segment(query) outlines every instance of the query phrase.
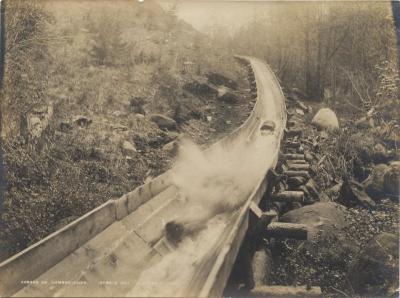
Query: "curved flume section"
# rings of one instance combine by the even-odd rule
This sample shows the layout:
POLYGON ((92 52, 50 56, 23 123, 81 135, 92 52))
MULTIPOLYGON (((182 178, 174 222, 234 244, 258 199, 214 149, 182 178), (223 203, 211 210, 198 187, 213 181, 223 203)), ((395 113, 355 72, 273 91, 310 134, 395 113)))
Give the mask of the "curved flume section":
POLYGON ((250 201, 258 202, 266 187, 266 172, 276 165, 281 140, 286 120, 286 114, 283 95, 275 76, 266 64, 255 58, 239 57, 250 62, 255 76, 258 97, 253 111, 245 123, 230 135, 212 146, 207 151, 202 151, 195 145, 189 142, 184 143, 176 166, 168 174, 171 182, 160 192, 129 214, 114 222, 90 240, 35 279, 35 283, 26 285, 14 295, 17 297, 44 297, 57 296, 80 297, 107 297, 116 296, 136 297, 140 296, 159 297, 217 296, 221 295, 247 228, 247 219, 250 201), (269 132, 261 129, 266 122, 274 124, 269 132), (168 223, 172 230, 166 234, 165 227, 168 223))

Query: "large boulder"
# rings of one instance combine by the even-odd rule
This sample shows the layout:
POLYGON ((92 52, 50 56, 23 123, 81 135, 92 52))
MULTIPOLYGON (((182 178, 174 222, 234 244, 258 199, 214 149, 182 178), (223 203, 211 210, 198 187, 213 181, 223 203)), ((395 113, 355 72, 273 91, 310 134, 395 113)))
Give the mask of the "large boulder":
POLYGON ((152 116, 151 114, 150 120, 155 123, 156 123, 159 128, 165 130, 173 130, 177 128, 177 124, 175 120, 171 118, 164 115, 158 114, 153 114, 152 116))
POLYGON ((144 107, 146 103, 146 100, 142 97, 132 97, 129 101, 129 109, 130 111, 135 113, 136 114, 146 115, 146 112, 144 107))
POLYGON ((203 113, 201 109, 201 105, 200 102, 192 97, 188 97, 190 98, 181 98, 179 102, 180 103, 173 107, 173 119, 179 124, 183 123, 192 119, 200 119, 203 117, 203 113))
POLYGON ((398 201, 400 194, 400 161, 397 161, 390 163, 388 168, 386 172, 384 173, 383 182, 384 190, 385 194, 392 198, 396 199, 396 201, 398 201))
POLYGON ((184 90, 192 94, 197 96, 210 97, 214 97, 218 95, 218 91, 207 83, 202 83, 197 81, 193 81, 193 82, 186 83, 183 87, 183 91, 184 90))
POLYGON ((43 127, 42 122, 40 118, 36 116, 32 116, 28 118, 28 126, 29 134, 34 138, 39 138, 43 130, 43 127))
MULTIPOLYGON (((347 218, 349 217, 349 213, 344 206, 331 202, 320 202, 305 206, 291 211, 283 215, 280 219, 281 221, 306 225, 308 229, 307 241, 297 242, 293 245, 289 245, 289 254, 287 258, 293 263, 297 264, 301 270, 293 273, 293 277, 299 274, 307 274, 302 276, 298 279, 303 282, 312 276, 323 284, 326 284, 326 276, 316 276, 314 272, 324 272, 327 276, 339 273, 337 268, 345 268, 350 256, 356 254, 359 250, 357 244, 347 235, 346 230, 348 226, 347 218)), ((286 248, 278 246, 278 251, 286 250, 286 248)), ((290 270, 294 269, 292 266, 290 270)))
POLYGON ((131 155, 136 153, 137 151, 135 147, 131 142, 127 141, 123 141, 121 145, 121 149, 124 154, 127 155, 131 155))
POLYGON ((312 124, 318 127, 319 129, 331 131, 339 128, 339 123, 336 115, 331 109, 327 108, 321 108, 316 114, 312 120, 312 124))
POLYGON ((374 199, 378 199, 384 196, 385 194, 384 178, 389 169, 389 166, 385 164, 378 164, 373 168, 371 173, 370 175, 363 183, 366 193, 374 199))
POLYGON ((348 274, 348 279, 352 287, 357 294, 370 297, 394 297, 396 290, 399 286, 399 273, 398 269, 399 259, 399 240, 396 235, 387 233, 381 233, 368 242, 364 249, 360 253, 350 268, 348 274))
POLYGON ((234 81, 218 73, 210 73, 206 75, 209 82, 215 85, 220 86, 222 85, 230 88, 235 90, 238 88, 238 84, 234 81))
POLYGON ((91 119, 88 117, 81 115, 77 115, 72 118, 72 123, 80 127, 86 128, 87 127, 92 123, 92 119, 91 119))
POLYGON ((170 155, 173 156, 177 155, 179 148, 179 142, 175 140, 176 141, 172 141, 163 146, 163 148, 162 149, 170 155))
POLYGON ((279 220, 283 222, 303 224, 309 226, 309 232, 308 239, 310 240, 314 239, 318 236, 328 236, 328 235, 341 233, 342 229, 346 228, 346 214, 347 210, 344 206, 331 202, 319 202, 314 204, 302 207, 285 213, 279 220))
POLYGON ((390 156, 386 148, 383 144, 379 143, 378 143, 374 145, 373 149, 372 158, 374 162, 374 163, 378 164, 379 163, 383 163, 387 162, 390 158, 390 156))
POLYGON ((356 181, 352 180, 345 180, 342 185, 338 199, 338 202, 348 207, 353 207, 359 205, 368 208, 372 208, 376 206, 375 202, 366 194, 364 186, 356 181))
POLYGON ((224 102, 229 103, 234 103, 238 102, 238 97, 232 92, 227 88, 223 87, 219 87, 221 88, 218 88, 218 99, 224 102))
POLYGON ((359 133, 352 134, 349 139, 348 143, 350 147, 361 161, 365 163, 368 163, 373 161, 374 157, 374 147, 376 144, 374 138, 369 134, 368 134, 361 132, 357 132, 359 133))

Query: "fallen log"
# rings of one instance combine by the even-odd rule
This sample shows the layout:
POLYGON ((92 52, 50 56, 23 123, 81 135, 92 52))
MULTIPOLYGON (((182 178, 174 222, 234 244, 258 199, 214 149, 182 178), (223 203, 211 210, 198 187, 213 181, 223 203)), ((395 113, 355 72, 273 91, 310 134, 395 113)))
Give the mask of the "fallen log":
POLYGON ((265 284, 269 279, 271 275, 272 267, 272 259, 271 252, 263 249, 255 252, 252 259, 252 265, 254 284, 256 288, 265 285, 265 284))
POLYGON ((308 180, 304 177, 296 176, 294 177, 288 177, 287 182, 289 189, 293 189, 305 184, 307 181, 308 180))
POLYGON ((264 212, 263 215, 266 216, 267 219, 271 221, 272 220, 278 217, 278 214, 276 210, 271 210, 264 212))
POLYGON ((318 200, 320 195, 317 184, 315 182, 313 179, 310 179, 305 186, 309 192, 312 197, 316 200, 318 200))
POLYGON ((288 141, 285 144, 285 145, 288 149, 289 148, 297 149, 300 148, 301 144, 300 142, 288 141))
POLYGON ((295 160, 288 160, 285 162, 289 165, 290 164, 308 164, 305 159, 297 159, 295 160))
POLYGON ((320 287, 312 287, 308 289, 306 286, 300 286, 296 287, 292 286, 257 286, 251 290, 251 295, 259 297, 319 297, 322 295, 320 287))
POLYGON ((287 185, 282 181, 280 181, 275 187, 275 191, 277 192, 281 192, 287 190, 287 185))
POLYGON ((296 136, 301 137, 302 135, 302 130, 300 129, 290 129, 286 131, 286 136, 289 137, 294 137, 296 136))
POLYGON ((286 160, 300 160, 305 158, 305 155, 303 154, 292 154, 288 153, 290 154, 283 154, 283 158, 286 160))
POLYGON ((302 109, 307 112, 308 110, 309 112, 309 108, 304 104, 300 101, 299 100, 295 100, 295 103, 302 109))
MULTIPOLYGON (((278 215, 278 217, 280 213, 281 215, 285 209, 287 205, 286 203, 282 202, 272 202, 272 204, 271 211, 275 211, 278 215)), ((273 220, 271 221, 275 221, 277 220, 273 220)))
POLYGON ((286 171, 284 171, 284 175, 288 177, 294 177, 298 176, 299 177, 303 177, 307 179, 311 178, 310 177, 309 172, 307 171, 301 170, 303 171, 288 170, 286 171))
POLYGON ((303 202, 304 200, 304 193, 301 191, 285 191, 275 194, 273 194, 271 199, 274 201, 287 202, 303 202))
POLYGON ((289 163, 288 166, 289 170, 305 170, 305 171, 310 169, 310 165, 307 163, 303 164, 299 164, 289 163))
POLYGON ((267 237, 276 238, 288 238, 300 240, 307 240, 308 230, 307 226, 302 224, 298 224, 279 222, 271 222, 267 227, 266 235, 267 237))

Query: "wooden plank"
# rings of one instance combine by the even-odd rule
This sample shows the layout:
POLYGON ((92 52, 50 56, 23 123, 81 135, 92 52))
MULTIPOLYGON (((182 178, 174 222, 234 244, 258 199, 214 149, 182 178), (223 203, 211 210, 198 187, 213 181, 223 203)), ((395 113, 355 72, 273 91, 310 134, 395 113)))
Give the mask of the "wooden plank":
POLYGON ((251 290, 251 296, 264 297, 297 297, 301 298, 306 297, 321 297, 322 293, 320 287, 312 287, 308 288, 304 286, 299 286, 295 287, 289 286, 265 286, 260 285, 251 290))
POLYGON ((308 230, 307 226, 302 224, 296 224, 280 222, 272 222, 267 226, 267 230, 266 232, 268 237, 275 238, 289 238, 301 240, 307 240, 308 230))
POLYGON ((283 158, 286 160, 299 160, 304 159, 305 155, 303 154, 298 154, 292 153, 294 154, 286 153, 288 154, 283 154, 283 158))
POLYGON ((282 192, 275 194, 271 195, 273 196, 271 197, 272 201, 287 202, 303 202, 304 200, 304 192, 300 191, 282 191, 282 192))
POLYGON ((301 170, 301 171, 290 170, 286 170, 285 172, 284 170, 284 175, 286 175, 288 177, 297 177, 297 176, 306 178, 307 179, 311 178, 310 177, 310 175, 308 171, 301 170))

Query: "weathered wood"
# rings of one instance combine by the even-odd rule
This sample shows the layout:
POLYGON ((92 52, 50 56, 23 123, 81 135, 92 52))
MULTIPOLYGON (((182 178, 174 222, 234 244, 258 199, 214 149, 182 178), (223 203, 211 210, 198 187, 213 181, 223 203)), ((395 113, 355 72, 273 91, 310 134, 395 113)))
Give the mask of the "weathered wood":
POLYGON ((285 191, 275 194, 273 194, 271 199, 274 201, 287 202, 303 202, 304 200, 304 193, 301 191, 285 191))
POLYGON ((297 122, 293 120, 290 120, 287 122, 287 126, 288 128, 293 127, 297 124, 297 122))
POLYGON ((286 136, 289 137, 294 137, 296 136, 301 137, 302 135, 302 130, 300 129, 290 129, 286 131, 286 136))
POLYGON ((267 237, 278 238, 289 238, 301 240, 307 240, 308 230, 307 226, 302 224, 298 224, 279 222, 272 222, 267 226, 267 230, 266 233, 267 237))
POLYGON ((285 144, 286 147, 289 148, 297 149, 300 148, 301 144, 300 142, 291 141, 287 141, 285 144))
POLYGON ((276 185, 275 189, 279 192, 287 190, 287 185, 282 181, 281 181, 276 185))
POLYGON ((254 283, 255 287, 257 287, 262 286, 266 284, 270 278, 272 269, 273 267, 273 263, 271 253, 269 250, 267 252, 264 248, 255 252, 252 259, 252 266, 254 283))
POLYGON ((286 163, 287 165, 292 164, 308 164, 305 159, 296 159, 294 160, 287 160, 286 163))
POLYGON ((283 154, 283 158, 286 160, 300 160, 305 158, 305 155, 303 154, 283 154))
POLYGON ((302 109, 305 111, 308 111, 309 109, 307 106, 300 101, 299 100, 295 100, 296 104, 302 109))
POLYGON ((318 297, 322 296, 320 287, 312 287, 308 289, 306 286, 290 287, 292 286, 257 286, 251 290, 251 295, 259 297, 318 297))
POLYGON ((251 212, 259 219, 262 217, 263 213, 263 212, 255 202, 251 202, 249 207, 250 207, 251 212))
POLYGON ((308 170, 310 169, 310 165, 308 163, 302 164, 297 164, 292 163, 288 164, 288 166, 289 170, 308 170))
POLYGON ((304 177, 301 177, 298 176, 294 177, 288 177, 287 182, 289 189, 293 189, 305 184, 307 181, 308 180, 304 177))
POLYGON ((284 210, 287 204, 283 202, 272 202, 272 208, 271 206, 272 211, 275 211, 278 215, 283 213, 282 211, 284 210))
POLYGON ((313 179, 310 179, 305 186, 309 192, 313 197, 316 201, 318 199, 320 195, 317 184, 315 182, 313 179))
POLYGON ((272 210, 267 211, 262 214, 268 219, 266 220, 273 221, 277 220, 278 216, 278 214, 277 210, 272 209, 272 210))
POLYGON ((299 177, 303 177, 309 180, 310 176, 308 171, 300 170, 302 171, 288 170, 286 171, 284 171, 284 175, 288 177, 294 177, 298 176, 299 177))

